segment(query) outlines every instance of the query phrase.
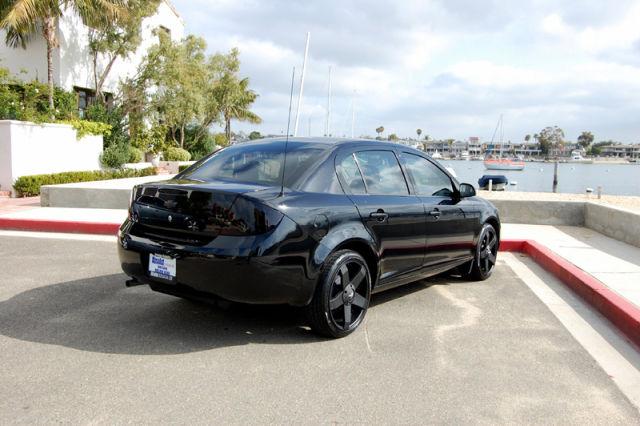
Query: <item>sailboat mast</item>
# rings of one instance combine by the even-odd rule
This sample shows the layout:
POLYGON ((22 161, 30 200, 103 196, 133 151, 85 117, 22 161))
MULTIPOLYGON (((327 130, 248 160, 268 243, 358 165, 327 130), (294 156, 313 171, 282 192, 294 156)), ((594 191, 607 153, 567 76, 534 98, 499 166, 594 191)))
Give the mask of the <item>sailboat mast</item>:
POLYGON ((294 130, 294 137, 297 136, 299 124, 299 120, 301 108, 303 93, 305 75, 306 65, 308 55, 310 36, 310 32, 307 32, 303 64, 301 74, 300 88, 299 93, 297 106, 295 123, 294 130))
POLYGON ((327 104, 327 108, 325 128, 325 136, 328 137, 330 136, 330 131, 331 109, 331 86, 332 82, 331 80, 332 68, 330 65, 329 68, 328 81, 327 104))

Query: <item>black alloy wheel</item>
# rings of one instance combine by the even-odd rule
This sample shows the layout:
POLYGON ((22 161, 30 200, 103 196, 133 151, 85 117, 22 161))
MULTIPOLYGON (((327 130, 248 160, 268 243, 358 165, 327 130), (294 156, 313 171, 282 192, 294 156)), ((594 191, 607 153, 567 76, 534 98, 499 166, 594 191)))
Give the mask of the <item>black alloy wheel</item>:
POLYGON ((314 298, 307 309, 310 322, 313 329, 320 334, 331 337, 343 337, 351 333, 361 324, 368 309, 371 289, 371 279, 369 269, 365 260, 358 253, 348 250, 341 250, 330 256, 327 260, 319 281, 314 298))
POLYGON ((462 272, 463 278, 478 281, 485 280, 490 277, 495 267, 499 245, 499 241, 497 233, 494 227, 487 223, 482 228, 478 241, 475 257, 471 264, 467 264, 461 268, 462 272))

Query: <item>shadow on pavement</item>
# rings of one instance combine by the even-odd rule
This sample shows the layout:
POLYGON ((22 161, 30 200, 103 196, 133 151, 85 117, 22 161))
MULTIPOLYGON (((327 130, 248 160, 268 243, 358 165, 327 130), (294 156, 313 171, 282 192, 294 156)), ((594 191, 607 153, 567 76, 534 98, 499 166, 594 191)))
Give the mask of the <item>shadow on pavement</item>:
MULTIPOLYGON (((315 342, 323 340, 308 329, 301 309, 283 305, 249 305, 226 303, 221 306, 200 304, 153 292, 146 286, 128 289, 124 287, 125 275, 114 274, 41 287, 26 291, 0 303, 0 334, 20 340, 63 346, 86 351, 126 354, 178 354, 252 343, 285 344, 297 344, 315 342)), ((372 306, 422 290, 439 281, 445 284, 444 278, 436 278, 407 285, 372 296, 372 306)), ((448 281, 456 281, 452 276, 448 281)))

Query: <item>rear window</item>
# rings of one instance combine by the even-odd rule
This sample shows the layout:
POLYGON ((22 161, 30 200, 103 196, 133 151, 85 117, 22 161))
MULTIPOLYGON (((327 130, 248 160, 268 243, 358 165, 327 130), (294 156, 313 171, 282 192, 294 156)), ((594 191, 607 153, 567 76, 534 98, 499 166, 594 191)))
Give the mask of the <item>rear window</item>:
MULTIPOLYGON (((281 185, 284 156, 284 141, 264 143, 250 143, 235 145, 221 150, 182 174, 180 178, 208 181, 219 180, 275 186, 281 185)), ((296 143, 289 143, 287 149, 285 177, 285 186, 292 187, 320 159, 326 148, 315 145, 296 143)))

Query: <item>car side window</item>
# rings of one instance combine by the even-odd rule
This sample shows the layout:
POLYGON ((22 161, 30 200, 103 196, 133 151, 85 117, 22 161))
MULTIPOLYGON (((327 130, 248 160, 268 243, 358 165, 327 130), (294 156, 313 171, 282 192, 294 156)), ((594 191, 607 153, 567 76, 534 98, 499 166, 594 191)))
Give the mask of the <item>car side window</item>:
POLYGON ((454 193, 451 179, 441 170, 435 165, 426 159, 417 155, 402 153, 401 157, 405 166, 413 181, 415 186, 416 193, 420 195, 433 196, 452 197, 454 193))
POLYGON ((377 195, 409 195, 408 188, 402 171, 395 155, 392 151, 362 151, 355 153, 356 160, 365 180, 365 186, 368 194, 377 195))
POLYGON ((363 178, 352 154, 342 160, 338 167, 338 172, 346 186, 345 190, 352 194, 359 195, 366 194, 366 191, 363 178))

